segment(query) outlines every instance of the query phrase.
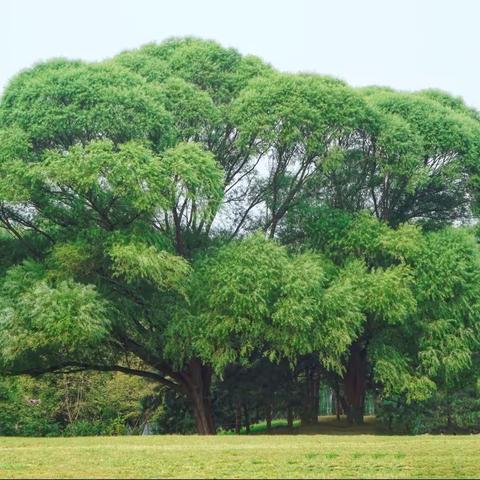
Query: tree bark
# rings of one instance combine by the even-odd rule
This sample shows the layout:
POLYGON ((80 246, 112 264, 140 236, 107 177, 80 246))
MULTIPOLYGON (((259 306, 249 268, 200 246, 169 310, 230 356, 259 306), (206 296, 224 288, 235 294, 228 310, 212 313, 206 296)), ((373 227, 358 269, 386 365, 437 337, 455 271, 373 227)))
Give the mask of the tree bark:
POLYGON ((287 409, 287 425, 290 430, 294 429, 293 428, 293 420, 294 422, 293 414, 293 410, 291 406, 288 406, 287 409))
POLYGON ((318 366, 314 366, 305 368, 305 395, 303 399, 301 410, 301 421, 302 425, 312 425, 318 423, 319 399, 320 375, 320 371, 318 366))
POLYGON ((341 409, 339 394, 338 388, 334 390, 335 405, 336 419, 338 421, 340 421, 341 409))
POLYGON ((203 435, 213 435, 216 433, 210 389, 212 373, 211 369, 200 362, 200 360, 195 358, 190 361, 183 375, 187 396, 190 401, 194 415, 198 434, 203 435))
POLYGON ((235 432, 236 434, 240 434, 241 429, 242 417, 241 404, 239 403, 237 403, 235 407, 235 432))
POLYGON ((269 402, 266 407, 266 425, 267 431, 270 431, 272 427, 272 413, 273 407, 271 403, 269 402))
POLYGON ((243 406, 244 412, 246 433, 249 434, 250 432, 250 420, 248 407, 245 403, 243 406))
POLYGON ((345 411, 349 423, 363 424, 364 406, 366 389, 367 355, 366 349, 357 341, 350 348, 350 355, 345 375, 343 380, 344 389, 345 411))

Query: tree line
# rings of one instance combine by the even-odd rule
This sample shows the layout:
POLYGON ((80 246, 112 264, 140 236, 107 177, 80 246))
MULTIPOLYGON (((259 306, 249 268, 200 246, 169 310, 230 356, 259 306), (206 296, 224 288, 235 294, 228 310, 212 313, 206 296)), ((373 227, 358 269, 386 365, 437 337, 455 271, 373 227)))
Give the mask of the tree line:
POLYGON ((480 332, 480 253, 475 222, 479 204, 480 114, 457 98, 435 89, 409 93, 382 87, 354 88, 335 78, 311 74, 283 74, 254 56, 245 56, 212 42, 184 37, 146 46, 98 63, 55 59, 19 73, 7 87, 0 102, 0 223, 2 230, 0 297, 0 369, 4 375, 66 374, 87 371, 118 372, 148 379, 168 391, 176 406, 189 405, 199 434, 213 434, 216 428, 249 416, 247 399, 258 398, 266 421, 271 422, 274 402, 290 421, 299 416, 306 424, 317 420, 319 384, 330 385, 350 422, 362 423, 367 389, 404 407, 423 405, 439 394, 448 396, 477 381, 480 332))

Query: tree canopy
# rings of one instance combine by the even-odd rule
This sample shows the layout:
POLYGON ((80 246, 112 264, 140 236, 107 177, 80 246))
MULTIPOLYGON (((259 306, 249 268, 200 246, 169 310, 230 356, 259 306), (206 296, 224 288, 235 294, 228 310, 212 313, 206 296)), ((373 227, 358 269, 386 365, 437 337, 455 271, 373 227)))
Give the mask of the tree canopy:
POLYGON ((2 231, 0 298, 0 369, 7 374, 35 374, 86 370, 117 371, 154 380, 190 400, 199 433, 215 433, 211 393, 212 381, 220 381, 233 368, 254 369, 260 360, 291 369, 308 368, 336 388, 351 421, 361 421, 366 388, 403 397, 409 402, 425 400, 440 388, 455 388, 472 370, 479 347, 480 254, 473 226, 478 208, 480 145, 480 115, 457 98, 435 90, 408 93, 377 87, 356 89, 334 78, 311 74, 279 73, 256 57, 245 56, 210 41, 187 38, 147 45, 97 64, 60 59, 44 62, 18 74, 7 87, 0 102, 0 224, 2 231))

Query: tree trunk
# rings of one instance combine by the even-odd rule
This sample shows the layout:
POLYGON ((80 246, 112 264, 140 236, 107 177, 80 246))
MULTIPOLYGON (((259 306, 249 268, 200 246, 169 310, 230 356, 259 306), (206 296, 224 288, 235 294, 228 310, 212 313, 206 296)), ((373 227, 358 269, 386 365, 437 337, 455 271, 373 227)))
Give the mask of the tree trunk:
POLYGON ((235 432, 236 434, 240 434, 241 428, 242 416, 241 407, 240 403, 236 403, 235 408, 235 432))
POLYGON ((319 410, 320 404, 320 371, 319 367, 315 367, 314 371, 312 373, 312 404, 311 417, 313 425, 318 423, 319 410))
POLYGON ((344 388, 345 412, 347 415, 347 420, 351 423, 362 424, 363 422, 366 387, 367 359, 366 350, 361 344, 356 342, 350 348, 350 355, 344 379, 344 388))
POLYGON ((245 425, 246 433, 249 434, 250 432, 250 422, 248 406, 245 404, 243 405, 245 420, 245 425))
POLYGON ((320 375, 319 366, 305 368, 305 395, 303 399, 301 410, 301 421, 302 425, 310 425, 318 423, 319 399, 320 375))
POLYGON ((336 420, 340 422, 341 408, 339 394, 338 388, 337 390, 336 388, 334 391, 335 402, 336 420))
POLYGON ((294 429, 293 428, 293 410, 291 406, 288 406, 287 409, 287 425, 290 430, 294 429))
POLYGON ((272 412, 273 408, 271 403, 268 403, 266 407, 266 425, 267 431, 270 431, 272 426, 272 412))
POLYGON ((211 435, 216 434, 210 390, 212 372, 209 367, 202 365, 199 359, 192 359, 189 363, 183 375, 183 378, 185 382, 187 395, 191 403, 195 419, 198 434, 203 435, 211 435))

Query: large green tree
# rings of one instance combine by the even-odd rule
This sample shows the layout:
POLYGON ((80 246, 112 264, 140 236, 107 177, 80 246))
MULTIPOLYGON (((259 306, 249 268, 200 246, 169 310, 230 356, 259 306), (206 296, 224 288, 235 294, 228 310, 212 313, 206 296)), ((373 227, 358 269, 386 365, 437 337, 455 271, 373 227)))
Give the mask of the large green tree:
POLYGON ((188 396, 194 406, 200 433, 214 432, 211 411, 205 412, 208 401, 209 368, 197 358, 177 351, 176 339, 168 337, 169 321, 175 318, 173 310, 187 300, 186 286, 190 270, 188 259, 195 247, 202 243, 218 211, 228 179, 228 171, 246 162, 244 150, 221 156, 220 150, 230 151, 234 140, 228 121, 227 106, 251 77, 270 69, 254 58, 245 58, 214 43, 185 39, 145 48, 96 65, 61 60, 48 62, 20 74, 9 84, 0 104, 2 183, 1 225, 17 239, 24 251, 13 258, 4 251, 6 271, 2 289, 2 364, 7 371, 32 373, 70 369, 116 370, 152 378, 188 396), (168 78, 160 77, 165 63, 168 78), (41 290, 42 300, 33 305, 41 290), (205 61, 191 62, 194 57, 205 61))
MULTIPOLYGON (((409 383, 430 388, 439 376, 452 377, 435 352, 459 332, 473 340, 476 317, 462 310, 465 301, 471 305, 476 286, 475 247, 453 230, 430 234, 398 226, 410 220, 426 228, 473 217, 478 189, 479 116, 460 101, 435 90, 409 94, 376 88, 356 90, 328 76, 281 74, 259 60, 211 42, 187 38, 148 45, 97 64, 60 60, 42 63, 12 79, 0 102, 0 223, 8 236, 2 239, 0 314, 0 359, 2 370, 12 374, 88 370, 120 371, 156 381, 189 398, 200 434, 215 432, 210 389, 212 377, 233 364, 247 366, 256 357, 292 364, 312 355, 325 371, 342 378, 350 417, 360 419, 368 368, 374 368, 376 380, 389 392, 409 383), (424 259, 431 249, 440 259, 451 258, 445 276, 468 269, 451 290, 461 292, 455 311, 442 293, 446 312, 434 325, 444 333, 425 333, 437 297, 425 297, 429 282, 422 276, 433 264, 424 259), (399 374, 396 384, 385 374, 391 366, 399 374), (395 334, 409 340, 403 349, 393 339, 395 334), (388 250, 413 244, 412 253, 388 250), (371 210, 377 220, 358 211, 371 210), (451 249, 441 250, 443 237, 451 249)), ((470 342, 463 362, 474 348, 470 342)), ((432 270, 433 282, 441 277, 432 270)))
MULTIPOLYGON (((426 400, 435 390, 459 385, 473 367, 480 340, 478 301, 478 290, 480 286, 480 251, 472 231, 467 229, 448 227, 430 232, 423 230, 417 225, 405 224, 392 228, 367 211, 352 214, 324 207, 315 212, 310 208, 304 217, 297 211, 295 232, 301 232, 301 243, 321 252, 340 266, 357 260, 363 267, 352 280, 356 283, 360 293, 359 309, 362 315, 359 333, 349 347, 350 353, 344 364, 344 373, 340 375, 341 393, 345 411, 351 421, 362 422, 364 400, 367 387, 377 389, 385 395, 401 395, 409 402, 426 400)), ((288 240, 294 241, 294 233, 288 240)))

